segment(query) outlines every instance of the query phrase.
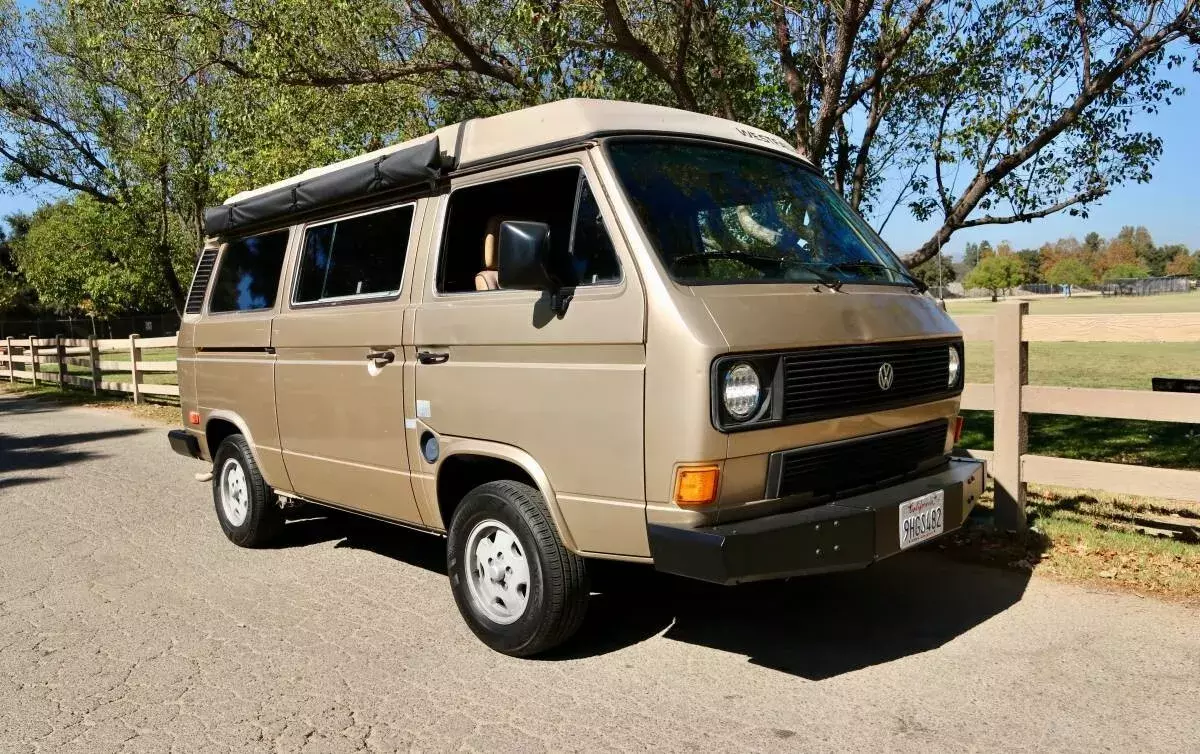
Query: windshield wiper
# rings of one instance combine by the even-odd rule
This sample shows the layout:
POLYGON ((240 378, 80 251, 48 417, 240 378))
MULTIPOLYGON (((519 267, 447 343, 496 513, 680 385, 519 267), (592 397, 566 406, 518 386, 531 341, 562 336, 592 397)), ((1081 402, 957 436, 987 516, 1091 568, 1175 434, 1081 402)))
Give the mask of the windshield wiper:
POLYGON ((853 272, 854 270, 863 268, 883 271, 892 275, 901 275, 904 279, 921 293, 928 291, 928 286, 922 281, 906 271, 901 271, 881 263, 865 260, 860 260, 852 262, 829 263, 829 268, 853 272))
POLYGON ((787 269, 798 267, 810 273, 822 284, 834 291, 839 291, 845 282, 837 278, 830 277, 824 269, 819 265, 801 260, 796 258, 789 259, 781 259, 780 263, 787 269))
POLYGON ((702 252, 682 255, 674 258, 671 263, 671 270, 675 271, 676 265, 692 261, 722 259, 738 261, 761 270, 760 264, 784 269, 800 268, 812 275, 816 281, 837 292, 842 286, 844 281, 830 276, 821 266, 795 258, 773 257, 765 257, 739 252, 702 252))
POLYGON ((752 255, 741 252, 699 252, 686 254, 673 258, 671 262, 671 268, 673 272, 677 264, 700 260, 735 260, 757 268, 760 262, 777 267, 781 261, 777 259, 752 255))

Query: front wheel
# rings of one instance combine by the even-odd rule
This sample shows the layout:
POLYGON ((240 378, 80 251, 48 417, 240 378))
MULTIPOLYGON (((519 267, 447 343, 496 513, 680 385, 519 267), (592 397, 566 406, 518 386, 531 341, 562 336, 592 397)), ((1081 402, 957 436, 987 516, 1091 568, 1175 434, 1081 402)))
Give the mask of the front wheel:
POLYGON ((587 578, 584 560, 565 549, 549 517, 543 496, 531 486, 511 481, 495 481, 479 486, 467 494, 453 515, 448 538, 448 569, 452 591, 460 613, 476 636, 494 650, 514 656, 529 656, 546 651, 568 640, 582 624, 588 600, 587 578))

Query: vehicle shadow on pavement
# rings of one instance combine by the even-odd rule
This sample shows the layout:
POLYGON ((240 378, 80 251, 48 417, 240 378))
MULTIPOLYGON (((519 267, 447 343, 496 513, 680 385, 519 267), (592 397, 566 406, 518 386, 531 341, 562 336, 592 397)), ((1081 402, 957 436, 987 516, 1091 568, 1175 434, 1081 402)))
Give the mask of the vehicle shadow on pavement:
MULTIPOLYGON (((79 446, 141 433, 148 430, 142 429, 116 429, 90 432, 44 434, 35 436, 17 436, 0 433, 0 473, 53 469, 99 456, 100 452, 90 449, 84 449, 79 446)), ((31 483, 48 479, 48 477, 24 477, 5 480, 12 485, 31 483)))
POLYGON ((315 505, 310 505, 292 515, 273 547, 277 549, 306 546, 337 540, 336 548, 347 548, 364 550, 444 575, 446 574, 446 557, 444 540, 440 537, 402 527, 382 524, 365 517, 315 505))
MULTIPOLYGON (((866 570, 724 587, 661 574, 644 565, 607 561, 591 561, 592 595, 585 624, 577 635, 560 649, 537 659, 550 661, 577 659, 611 653, 658 636, 746 656, 752 663, 816 681, 936 649, 1017 603, 1025 591, 1030 574, 960 563, 934 551, 915 551, 886 560, 866 570)), ((296 547, 337 540, 337 546, 364 550, 445 575, 445 544, 441 538, 397 527, 384 526, 352 514, 319 509, 298 512, 285 528, 278 547, 296 547)))
POLYGON ((817 681, 938 648, 1020 601, 1030 577, 1027 572, 1012 572, 959 563, 934 552, 912 552, 859 571, 724 587, 664 575, 628 564, 604 563, 594 569, 593 597, 586 626, 560 656, 564 659, 605 653, 666 630, 662 637, 743 655, 755 664, 817 681))

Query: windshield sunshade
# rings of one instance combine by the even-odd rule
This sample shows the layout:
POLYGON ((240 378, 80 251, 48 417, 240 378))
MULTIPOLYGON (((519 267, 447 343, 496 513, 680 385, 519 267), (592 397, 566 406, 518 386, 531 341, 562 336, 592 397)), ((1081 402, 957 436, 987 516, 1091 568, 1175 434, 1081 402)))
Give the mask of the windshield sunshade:
POLYGON ((798 163, 747 150, 669 140, 638 141, 621 139, 610 142, 607 148, 617 173, 647 235, 672 278, 682 284, 789 283, 872 283, 914 285, 902 264, 846 202, 814 172, 798 163))

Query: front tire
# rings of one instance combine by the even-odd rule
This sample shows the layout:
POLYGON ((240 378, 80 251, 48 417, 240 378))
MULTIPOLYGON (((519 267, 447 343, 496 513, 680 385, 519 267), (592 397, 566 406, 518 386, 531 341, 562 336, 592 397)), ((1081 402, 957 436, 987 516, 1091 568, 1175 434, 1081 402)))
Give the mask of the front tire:
POLYGON ((230 541, 242 547, 252 548, 266 546, 278 535, 284 524, 284 513, 275 502, 274 496, 262 476, 247 442, 242 434, 233 434, 223 440, 214 456, 212 487, 216 513, 222 529, 230 541))
POLYGON ((448 571, 456 604, 466 623, 480 640, 496 651, 521 658, 544 652, 565 642, 577 631, 584 619, 589 595, 584 559, 565 549, 549 517, 543 496, 531 486, 511 481, 495 481, 479 486, 467 494, 455 511, 448 533, 448 571))

